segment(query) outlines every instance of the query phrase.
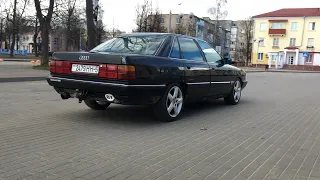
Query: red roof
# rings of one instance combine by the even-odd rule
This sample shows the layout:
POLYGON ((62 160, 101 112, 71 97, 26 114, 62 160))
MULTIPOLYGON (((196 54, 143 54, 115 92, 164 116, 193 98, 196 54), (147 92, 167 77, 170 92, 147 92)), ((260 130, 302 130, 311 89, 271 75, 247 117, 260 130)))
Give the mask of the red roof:
POLYGON ((284 8, 286 9, 282 9, 266 13, 254 16, 252 17, 255 18, 272 17, 295 17, 312 16, 320 16, 320 8, 284 8))

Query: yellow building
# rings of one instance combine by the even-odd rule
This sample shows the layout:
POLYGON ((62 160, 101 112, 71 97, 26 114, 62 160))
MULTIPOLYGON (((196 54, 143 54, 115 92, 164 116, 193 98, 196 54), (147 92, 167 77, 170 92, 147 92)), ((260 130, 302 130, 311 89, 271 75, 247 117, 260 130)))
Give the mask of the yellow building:
POLYGON ((304 66, 320 66, 320 8, 292 8, 288 9, 283 9, 254 16, 253 18, 255 23, 254 28, 254 39, 252 51, 252 65, 269 65, 269 67, 284 68, 293 68, 298 69, 304 66))

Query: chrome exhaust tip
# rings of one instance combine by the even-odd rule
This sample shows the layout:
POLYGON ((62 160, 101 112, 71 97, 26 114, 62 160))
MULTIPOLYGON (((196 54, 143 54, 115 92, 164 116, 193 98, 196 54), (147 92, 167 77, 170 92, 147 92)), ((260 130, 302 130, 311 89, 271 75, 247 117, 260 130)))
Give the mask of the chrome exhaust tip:
POLYGON ((116 99, 115 98, 112 94, 105 94, 105 97, 107 101, 112 102, 116 99))

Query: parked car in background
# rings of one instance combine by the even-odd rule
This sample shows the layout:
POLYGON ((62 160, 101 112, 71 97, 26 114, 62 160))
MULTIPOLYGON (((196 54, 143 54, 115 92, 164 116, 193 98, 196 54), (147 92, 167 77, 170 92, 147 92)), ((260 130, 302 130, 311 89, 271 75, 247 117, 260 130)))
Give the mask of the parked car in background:
POLYGON ((246 73, 242 70, 229 64, 225 64, 224 59, 205 41, 191 37, 182 35, 163 33, 133 33, 131 34, 124 34, 100 44, 89 52, 55 52, 50 63, 50 70, 51 76, 47 78, 47 82, 61 95, 62 99, 74 98, 78 98, 79 102, 84 101, 87 106, 95 110, 105 110, 111 103, 137 105, 148 105, 152 107, 155 115, 158 119, 165 121, 174 121, 179 117, 186 102, 190 100, 200 100, 204 98, 223 98, 227 104, 234 105, 239 103, 242 91, 247 85, 246 73))

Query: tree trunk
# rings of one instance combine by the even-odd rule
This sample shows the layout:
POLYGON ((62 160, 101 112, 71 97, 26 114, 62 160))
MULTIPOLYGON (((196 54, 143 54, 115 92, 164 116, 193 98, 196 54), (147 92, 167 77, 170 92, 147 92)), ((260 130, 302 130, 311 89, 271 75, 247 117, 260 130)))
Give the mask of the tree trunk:
POLYGON ((20 39, 19 35, 17 33, 16 40, 16 50, 19 50, 19 43, 18 43, 20 39))
POLYGON ((94 22, 93 11, 93 4, 92 0, 86 0, 86 9, 87 25, 87 29, 88 45, 88 49, 89 51, 95 47, 96 45, 96 30, 94 22))
POLYGON ((4 40, 6 39, 2 36, 4 36, 3 33, 4 35, 3 30, 3 19, 1 19, 0 30, 1 28, 0 37, 0 50, 2 47, 3 38, 4 40))
POLYGON ((35 28, 35 32, 33 38, 33 48, 35 56, 38 57, 39 56, 38 53, 37 42, 38 28, 38 19, 36 15, 35 28))
MULTIPOLYGON (((41 66, 48 66, 49 58, 49 48, 48 44, 49 40, 49 30, 50 28, 48 23, 46 22, 42 23, 44 24, 41 28, 41 40, 42 38, 41 44, 41 48, 42 46, 41 51, 42 55, 41 60, 42 58, 41 62, 41 66)), ((45 19, 44 20, 45 22, 45 19)))
POLYGON ((13 30, 12 35, 12 40, 10 48, 10 57, 14 57, 14 49, 16 37, 15 36, 15 30, 13 30))
POLYGON ((15 37, 17 32, 16 14, 16 12, 17 0, 15 0, 14 3, 13 15, 13 19, 12 26, 13 24, 12 38, 12 42, 10 50, 10 57, 13 57, 14 55, 15 37))
POLYGON ((70 13, 67 21, 67 30, 66 35, 67 35, 65 43, 66 43, 66 47, 65 50, 68 51, 69 51, 69 46, 70 42, 69 44, 70 40, 69 39, 71 35, 70 30, 70 28, 71 30, 70 25, 71 24, 70 19, 71 18, 70 13))

